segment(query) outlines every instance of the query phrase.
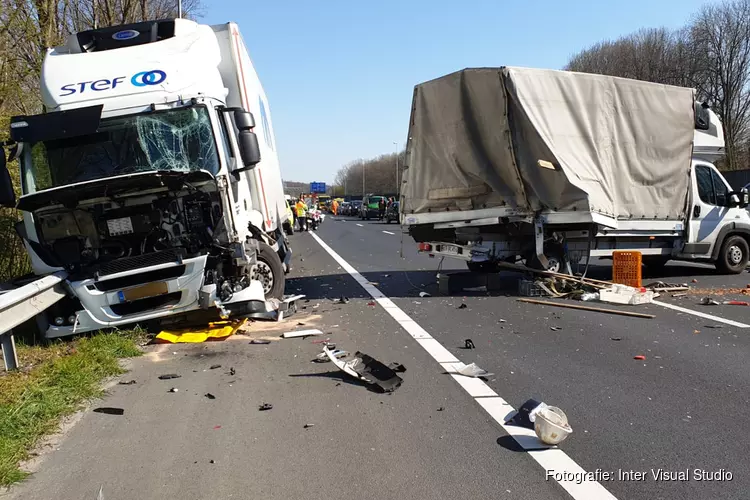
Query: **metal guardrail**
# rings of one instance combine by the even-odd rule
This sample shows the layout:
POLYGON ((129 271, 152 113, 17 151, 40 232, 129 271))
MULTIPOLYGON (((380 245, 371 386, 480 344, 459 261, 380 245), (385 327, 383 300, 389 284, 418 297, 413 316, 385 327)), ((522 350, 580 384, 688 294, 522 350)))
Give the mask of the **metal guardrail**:
POLYGON ((68 275, 62 271, 46 276, 16 289, 0 294, 0 343, 6 370, 16 369, 18 364, 12 329, 43 312, 67 295, 62 284, 68 275))

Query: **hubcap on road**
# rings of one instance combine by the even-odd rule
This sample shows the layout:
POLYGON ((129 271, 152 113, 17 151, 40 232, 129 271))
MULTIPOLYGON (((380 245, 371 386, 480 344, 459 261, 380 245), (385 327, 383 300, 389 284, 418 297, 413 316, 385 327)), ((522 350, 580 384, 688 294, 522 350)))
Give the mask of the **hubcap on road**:
POLYGON ((738 246, 734 245, 728 249, 729 256, 732 263, 736 265, 742 262, 743 255, 742 250, 738 246))
POLYGON ((264 294, 268 295, 271 291, 273 287, 274 281, 273 275, 272 271, 270 267, 266 262, 262 261, 258 261, 255 267, 255 270, 253 274, 253 279, 260 281, 263 285, 264 294))

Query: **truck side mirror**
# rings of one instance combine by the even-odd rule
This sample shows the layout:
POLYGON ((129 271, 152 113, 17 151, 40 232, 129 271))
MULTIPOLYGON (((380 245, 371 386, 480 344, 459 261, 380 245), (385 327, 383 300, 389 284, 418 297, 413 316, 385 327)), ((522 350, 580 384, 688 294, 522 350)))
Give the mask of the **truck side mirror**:
POLYGON ((252 169, 261 159, 259 144, 257 136, 253 131, 255 124, 254 116, 249 112, 237 109, 234 113, 234 119, 236 126, 239 131, 238 136, 238 143, 242 160, 243 166, 235 170, 235 172, 240 172, 252 169))
POLYGON ((7 168, 7 165, 4 148, 0 147, 0 206, 10 208, 14 208, 16 205, 16 199, 10 174, 7 168))

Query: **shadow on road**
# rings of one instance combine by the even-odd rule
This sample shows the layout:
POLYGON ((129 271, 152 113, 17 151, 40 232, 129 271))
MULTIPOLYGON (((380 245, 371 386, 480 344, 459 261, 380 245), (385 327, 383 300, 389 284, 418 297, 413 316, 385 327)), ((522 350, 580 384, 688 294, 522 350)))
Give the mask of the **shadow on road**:
POLYGON ((320 372, 316 373, 294 374, 290 374, 289 377, 298 378, 326 378, 340 383, 344 383, 350 385, 364 387, 371 392, 379 393, 379 391, 375 390, 372 385, 366 383, 352 378, 340 371, 336 370, 337 371, 320 372))

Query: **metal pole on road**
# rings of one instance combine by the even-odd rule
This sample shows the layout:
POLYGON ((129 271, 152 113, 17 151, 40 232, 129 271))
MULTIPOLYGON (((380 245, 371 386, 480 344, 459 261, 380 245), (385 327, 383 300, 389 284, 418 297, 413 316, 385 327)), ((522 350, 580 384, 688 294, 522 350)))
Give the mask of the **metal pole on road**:
POLYGON ((396 169, 395 175, 396 183, 396 198, 400 197, 399 196, 400 189, 399 184, 399 152, 398 143, 394 141, 392 144, 396 146, 396 159, 395 163, 396 169))

